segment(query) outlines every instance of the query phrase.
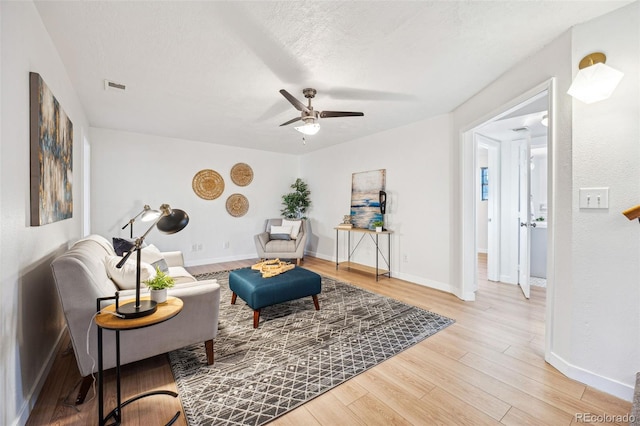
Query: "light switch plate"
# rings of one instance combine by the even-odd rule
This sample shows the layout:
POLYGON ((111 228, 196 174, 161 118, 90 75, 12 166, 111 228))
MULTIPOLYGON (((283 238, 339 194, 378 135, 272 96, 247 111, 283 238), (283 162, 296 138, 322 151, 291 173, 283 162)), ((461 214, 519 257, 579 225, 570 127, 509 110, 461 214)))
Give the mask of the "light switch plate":
POLYGON ((579 193, 579 208, 584 209, 607 209, 609 206, 609 187, 601 187, 599 188, 580 188, 579 193))

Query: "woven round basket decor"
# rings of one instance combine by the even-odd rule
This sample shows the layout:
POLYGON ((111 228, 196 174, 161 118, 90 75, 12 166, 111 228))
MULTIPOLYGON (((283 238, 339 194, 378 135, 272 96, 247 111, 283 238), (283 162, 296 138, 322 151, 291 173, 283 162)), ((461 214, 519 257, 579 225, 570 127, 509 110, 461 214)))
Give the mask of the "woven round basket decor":
POLYGON ((248 210, 249 206, 248 200, 245 196, 241 194, 236 193, 231 195, 227 199, 226 204, 226 208, 229 214, 234 217, 240 217, 246 214, 248 210))
POLYGON ((213 200, 219 197, 223 193, 225 184, 224 185, 224 180, 220 174, 213 170, 209 169, 203 169, 194 176, 192 183, 193 191, 201 198, 208 200, 213 200))
POLYGON ((236 185, 241 186, 247 186, 252 182, 253 178, 253 170, 248 164, 244 163, 236 163, 232 168, 230 173, 231 179, 236 185))

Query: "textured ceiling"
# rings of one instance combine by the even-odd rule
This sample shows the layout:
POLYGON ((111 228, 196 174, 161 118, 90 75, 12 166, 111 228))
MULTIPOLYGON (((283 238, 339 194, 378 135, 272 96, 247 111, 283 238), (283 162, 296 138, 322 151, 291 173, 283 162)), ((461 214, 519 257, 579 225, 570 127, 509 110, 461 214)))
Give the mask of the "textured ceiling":
POLYGON ((42 1, 35 4, 77 91, 92 126, 280 152, 301 153, 344 142, 452 110, 517 63, 525 59, 572 26, 622 6, 630 1, 481 1, 292 2, 134 1, 42 1), (321 119, 322 130, 303 145, 301 135, 290 126, 278 125, 300 114, 277 92, 283 88, 306 103, 301 91, 308 86, 319 91, 312 104, 317 110, 364 111, 364 117, 321 119), (125 94, 104 90, 104 78, 127 85, 125 94))

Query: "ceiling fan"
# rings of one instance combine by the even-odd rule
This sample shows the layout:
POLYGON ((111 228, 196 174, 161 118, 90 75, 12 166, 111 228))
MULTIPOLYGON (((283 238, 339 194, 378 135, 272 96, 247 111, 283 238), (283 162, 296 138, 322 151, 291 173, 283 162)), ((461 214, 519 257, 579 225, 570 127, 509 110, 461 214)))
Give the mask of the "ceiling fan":
POLYGON ((305 124, 294 128, 305 135, 314 135, 319 131, 320 127, 318 120, 320 118, 342 117, 359 116, 364 116, 364 113, 360 112, 330 111, 315 111, 311 104, 311 99, 315 97, 317 91, 312 88, 307 88, 303 90, 304 97, 308 99, 308 105, 305 105, 290 94, 290 93, 283 89, 279 91, 297 110, 301 111, 301 116, 290 120, 280 125, 283 126, 302 120, 305 124))

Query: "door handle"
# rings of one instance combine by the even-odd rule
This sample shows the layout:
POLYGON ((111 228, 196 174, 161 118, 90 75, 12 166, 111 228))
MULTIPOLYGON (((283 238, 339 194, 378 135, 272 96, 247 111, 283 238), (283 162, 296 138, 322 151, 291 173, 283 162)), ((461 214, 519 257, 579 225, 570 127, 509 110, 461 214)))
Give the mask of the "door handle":
POLYGON ((528 224, 524 222, 521 222, 520 225, 520 227, 524 227, 528 226, 528 224))
POLYGON ((531 227, 536 228, 536 226, 537 226, 535 222, 534 222, 530 224, 531 227))

